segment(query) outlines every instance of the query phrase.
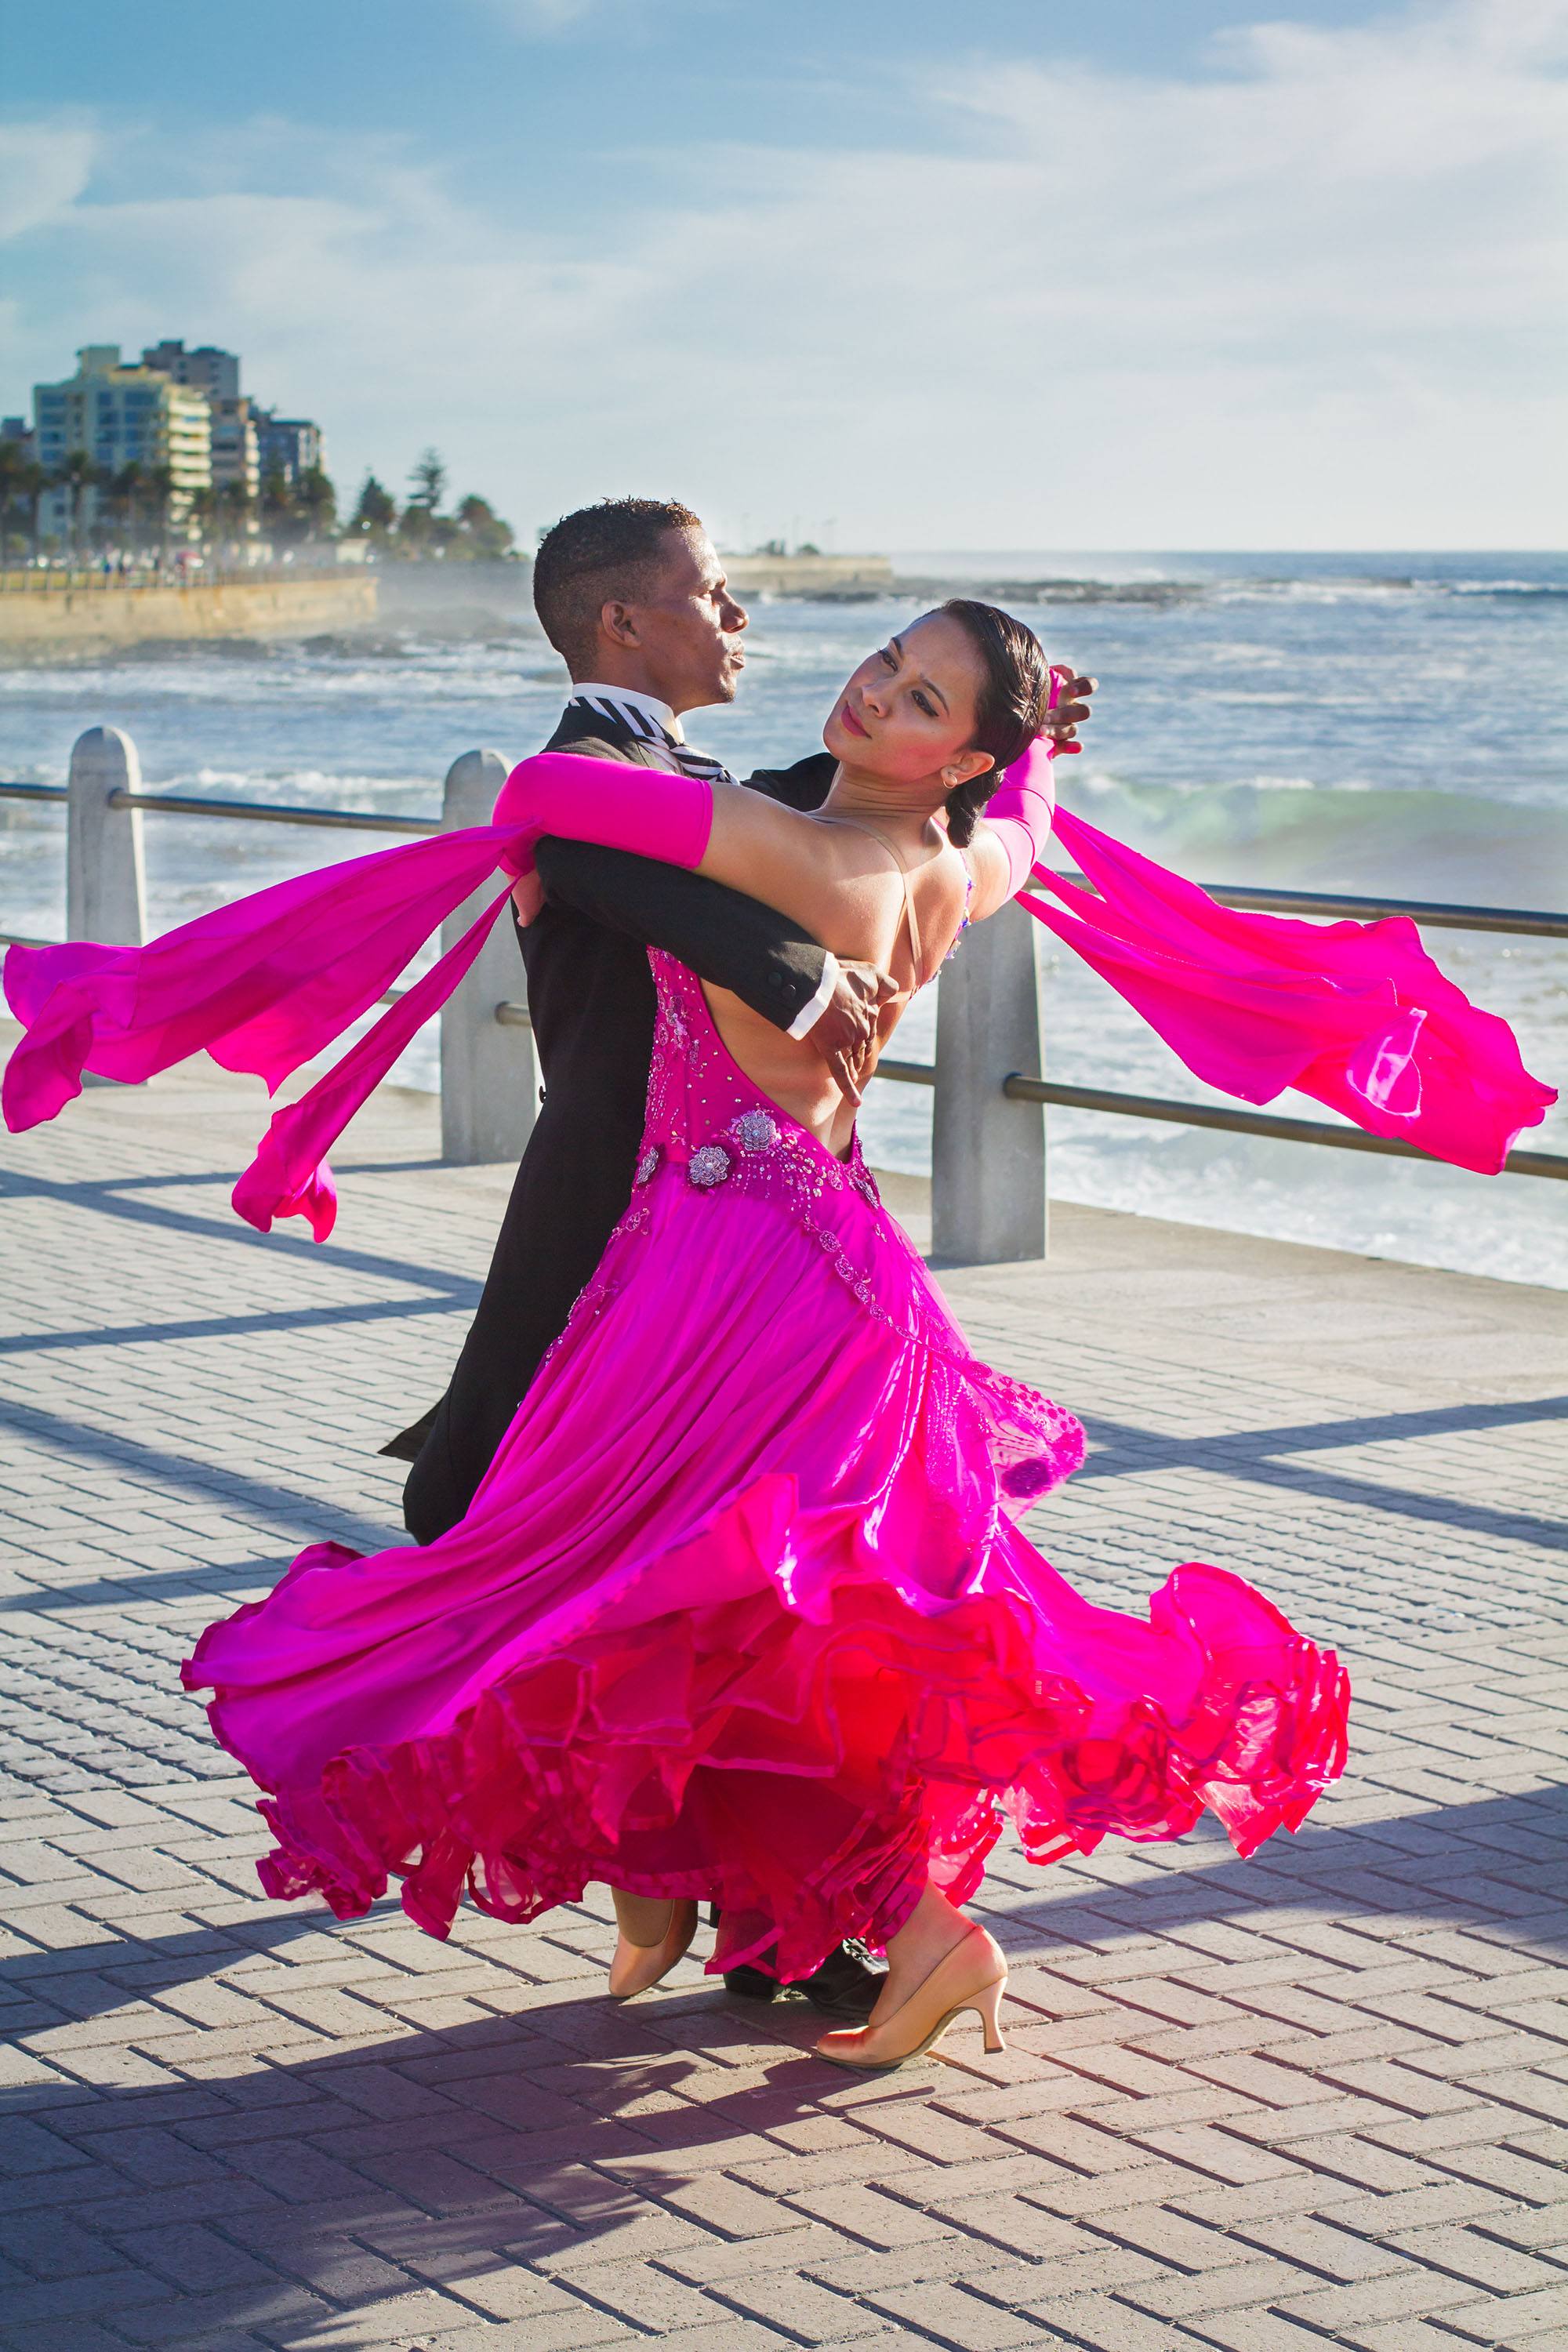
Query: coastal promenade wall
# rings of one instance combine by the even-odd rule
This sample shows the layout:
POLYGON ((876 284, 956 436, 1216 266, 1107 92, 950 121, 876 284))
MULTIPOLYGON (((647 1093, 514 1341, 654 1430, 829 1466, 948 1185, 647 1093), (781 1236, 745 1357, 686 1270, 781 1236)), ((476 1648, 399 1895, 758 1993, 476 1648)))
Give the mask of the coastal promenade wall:
POLYGON ((0 664, 89 657, 137 642, 306 635, 363 625, 377 616, 377 581, 374 573, 357 569, 294 577, 239 577, 177 583, 132 583, 89 574, 67 575, 64 584, 40 585, 50 575, 14 574, 0 588, 0 664))
POLYGON ((833 596, 889 588, 895 579, 890 558, 874 555, 805 555, 781 556, 724 553, 721 558, 729 583, 737 593, 833 596))

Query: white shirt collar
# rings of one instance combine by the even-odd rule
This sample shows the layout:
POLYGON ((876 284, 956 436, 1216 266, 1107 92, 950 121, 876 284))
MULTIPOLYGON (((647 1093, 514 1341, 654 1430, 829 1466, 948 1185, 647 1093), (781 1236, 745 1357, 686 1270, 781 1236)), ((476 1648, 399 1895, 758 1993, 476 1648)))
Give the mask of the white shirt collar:
POLYGON ((651 719, 677 743, 684 741, 683 731, 679 719, 670 707, 659 698, 644 693, 593 681, 573 681, 573 698, 610 702, 633 709, 651 719))

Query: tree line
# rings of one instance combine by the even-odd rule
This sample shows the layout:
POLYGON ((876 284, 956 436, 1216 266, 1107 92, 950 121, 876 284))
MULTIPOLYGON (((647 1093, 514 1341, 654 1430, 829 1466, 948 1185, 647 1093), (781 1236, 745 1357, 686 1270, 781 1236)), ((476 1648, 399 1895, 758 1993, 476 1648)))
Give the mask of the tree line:
POLYGON ((437 450, 426 448, 409 473, 409 496, 400 511, 394 497, 372 472, 367 474, 343 536, 366 540, 385 556, 409 560, 432 559, 452 561, 506 560, 514 554, 514 533, 485 498, 472 492, 459 500, 449 513, 441 511, 448 484, 448 471, 437 450))
POLYGON ((466 561, 505 558, 513 551, 513 532, 485 499, 469 494, 449 514, 440 511, 447 485, 447 470, 436 450, 426 449, 410 475, 410 496, 402 509, 374 476, 368 473, 353 516, 340 531, 336 488, 321 467, 307 468, 292 482, 279 470, 266 473, 254 498, 244 481, 202 487, 191 494, 179 523, 174 520, 174 480, 170 467, 131 461, 118 469, 100 467, 84 451, 73 450, 53 469, 27 457, 19 441, 0 441, 0 567, 20 548, 36 563, 44 551, 41 530, 42 502, 51 489, 65 492, 68 517, 63 551, 73 563, 114 551, 136 561, 167 561, 172 546, 197 544, 207 555, 240 557, 252 535, 252 523, 275 547, 290 548, 343 539, 365 540, 386 556, 466 561))

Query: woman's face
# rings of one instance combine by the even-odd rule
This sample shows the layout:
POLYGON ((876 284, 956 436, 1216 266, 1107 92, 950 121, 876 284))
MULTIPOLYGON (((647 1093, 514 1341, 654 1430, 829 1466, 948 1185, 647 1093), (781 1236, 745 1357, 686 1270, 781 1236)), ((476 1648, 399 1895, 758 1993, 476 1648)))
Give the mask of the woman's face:
POLYGON ((941 777, 943 793, 992 765, 986 754, 971 749, 976 723, 976 701, 984 678, 982 658, 963 625, 950 615, 933 611, 910 625, 861 663, 838 698, 823 732, 826 748, 847 767, 897 782, 912 783, 941 777))

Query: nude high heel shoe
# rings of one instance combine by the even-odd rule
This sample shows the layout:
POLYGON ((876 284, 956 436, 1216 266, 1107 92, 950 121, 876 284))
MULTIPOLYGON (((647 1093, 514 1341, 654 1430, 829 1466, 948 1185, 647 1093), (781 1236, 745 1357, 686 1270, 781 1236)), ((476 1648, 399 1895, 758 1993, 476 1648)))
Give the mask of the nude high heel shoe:
POLYGON ((931 2049, 960 2013, 971 2010, 982 2020, 986 2053, 998 2053, 1005 2048, 999 2024, 999 2007, 1006 1981, 1005 1964, 998 1948, 985 1930, 974 1925, 886 2021, 859 2030, 830 2032, 816 2042, 816 2053, 836 2064, 858 2071, 890 2072, 931 2049))
POLYGON ((626 1898, 616 1893, 618 1933, 617 1948, 609 1971, 608 1989, 610 1998, 624 2002, 659 1982, 685 1954, 693 1940, 699 1917, 696 1902, 677 1900, 663 1906, 668 1921, 660 1939, 648 1943, 627 1933, 628 1924, 646 1933, 645 1913, 661 1907, 645 1903, 642 1898, 626 1898))

